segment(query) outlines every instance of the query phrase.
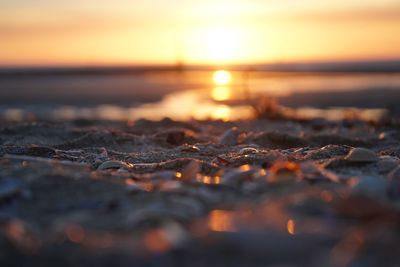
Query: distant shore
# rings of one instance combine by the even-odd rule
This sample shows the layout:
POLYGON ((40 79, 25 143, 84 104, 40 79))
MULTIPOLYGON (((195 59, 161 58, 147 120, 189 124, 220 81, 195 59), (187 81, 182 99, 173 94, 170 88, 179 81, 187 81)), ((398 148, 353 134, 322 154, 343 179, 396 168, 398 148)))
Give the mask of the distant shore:
POLYGON ((0 78, 5 78, 15 76, 21 77, 28 76, 50 76, 59 75, 63 76, 74 75, 104 75, 127 74, 138 74, 160 72, 204 71, 212 71, 222 68, 234 71, 261 72, 313 73, 363 73, 367 72, 376 73, 396 73, 400 72, 400 59, 395 60, 375 60, 353 61, 335 61, 279 63, 253 64, 212 65, 179 64, 131 65, 120 66, 116 65, 110 66, 104 65, 96 66, 92 65, 82 66, 53 66, 49 67, 43 66, 22 66, 14 67, 0 66, 0 78))

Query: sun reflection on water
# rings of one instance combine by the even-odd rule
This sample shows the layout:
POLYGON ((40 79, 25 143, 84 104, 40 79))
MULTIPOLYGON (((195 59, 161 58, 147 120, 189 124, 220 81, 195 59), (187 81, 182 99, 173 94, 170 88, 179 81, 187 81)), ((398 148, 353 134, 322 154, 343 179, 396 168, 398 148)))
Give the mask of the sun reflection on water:
POLYGON ((229 106, 223 105, 218 105, 214 110, 211 115, 212 119, 225 121, 229 121, 231 118, 231 109, 229 106))
POLYGON ((216 86, 212 89, 211 94, 211 96, 213 100, 218 101, 223 101, 227 100, 231 98, 231 89, 229 85, 231 84, 232 80, 232 75, 229 71, 223 70, 218 70, 213 73, 212 77, 213 83, 216 86))
POLYGON ((213 88, 211 94, 212 98, 217 101, 224 101, 230 99, 231 95, 231 91, 229 87, 225 86, 217 86, 213 88))

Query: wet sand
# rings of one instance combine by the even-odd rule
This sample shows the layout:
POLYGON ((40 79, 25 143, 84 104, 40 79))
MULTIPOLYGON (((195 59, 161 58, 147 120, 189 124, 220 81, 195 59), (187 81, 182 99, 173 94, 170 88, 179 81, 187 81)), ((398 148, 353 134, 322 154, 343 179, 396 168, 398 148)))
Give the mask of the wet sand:
POLYGON ((194 121, 180 122, 171 120, 151 121, 142 119, 134 121, 101 121, 89 120, 21 122, 1 121, 0 140, 0 266, 317 266, 398 266, 400 259, 400 129, 396 124, 379 124, 359 121, 291 120, 256 120, 229 122, 215 121, 194 121))

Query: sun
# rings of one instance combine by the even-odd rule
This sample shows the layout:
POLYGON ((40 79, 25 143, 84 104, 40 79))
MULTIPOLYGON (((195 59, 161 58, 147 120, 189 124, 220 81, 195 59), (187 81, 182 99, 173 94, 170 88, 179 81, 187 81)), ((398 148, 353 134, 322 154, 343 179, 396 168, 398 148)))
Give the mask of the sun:
POLYGON ((216 85, 222 86, 223 85, 227 85, 231 83, 232 77, 231 73, 229 71, 223 70, 218 70, 213 73, 213 81, 215 84, 216 85))

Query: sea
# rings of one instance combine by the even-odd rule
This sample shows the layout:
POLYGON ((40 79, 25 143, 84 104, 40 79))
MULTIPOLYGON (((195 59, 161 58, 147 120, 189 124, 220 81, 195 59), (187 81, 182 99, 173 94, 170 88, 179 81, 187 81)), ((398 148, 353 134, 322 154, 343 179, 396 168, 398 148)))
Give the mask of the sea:
POLYGON ((374 61, 254 64, 250 65, 216 66, 187 66, 181 65, 137 66, 21 67, 0 67, 0 117, 10 120, 45 119, 67 120, 72 119, 134 120, 139 118, 160 119, 167 117, 180 120, 197 119, 220 119, 224 120, 245 119, 254 116, 254 107, 260 100, 273 99, 280 105, 297 111, 307 117, 319 117, 339 119, 350 110, 371 117, 381 116, 389 112, 396 114, 400 113, 400 60, 374 61), (224 80, 215 79, 218 73, 226 75, 224 80))

